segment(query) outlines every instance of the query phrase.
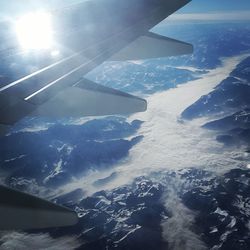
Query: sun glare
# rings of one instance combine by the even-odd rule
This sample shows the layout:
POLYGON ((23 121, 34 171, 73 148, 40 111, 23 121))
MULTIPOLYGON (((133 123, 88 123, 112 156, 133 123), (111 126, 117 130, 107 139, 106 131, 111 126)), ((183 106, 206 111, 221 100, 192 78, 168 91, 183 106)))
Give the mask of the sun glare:
POLYGON ((16 25, 16 31, 17 37, 21 47, 24 49, 28 50, 43 49, 48 49, 52 46, 53 40, 53 33, 51 20, 51 16, 49 13, 43 12, 35 12, 23 16, 17 20, 16 25))

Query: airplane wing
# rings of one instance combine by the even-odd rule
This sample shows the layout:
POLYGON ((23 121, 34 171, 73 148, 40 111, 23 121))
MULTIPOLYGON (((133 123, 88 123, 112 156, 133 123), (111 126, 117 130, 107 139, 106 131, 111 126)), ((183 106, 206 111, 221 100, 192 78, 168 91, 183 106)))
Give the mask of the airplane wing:
POLYGON ((0 195, 1 199, 0 206, 0 230, 22 230, 34 228, 38 229, 42 228, 57 227, 68 225, 68 226, 76 224, 78 222, 78 218, 75 212, 71 210, 61 206, 34 196, 17 191, 0 185, 0 195))
MULTIPOLYGON (((55 27, 59 30, 52 32, 46 29, 50 21, 38 19, 29 19, 40 17, 44 18, 48 15, 30 15, 21 22, 22 26, 18 31, 19 39, 26 50, 20 48, 13 34, 8 37, 1 37, 4 33, 0 33, 1 43, 0 48, 1 65, 0 72, 0 134, 6 133, 10 127, 24 117, 29 116, 35 116, 56 118, 126 114, 145 111, 147 107, 147 100, 117 90, 105 87, 84 78, 87 73, 102 63, 108 60, 135 60, 180 55, 192 52, 192 45, 165 37, 149 32, 150 29, 190 1, 190 0, 101 0, 97 1, 85 1, 71 8, 54 12, 52 16, 57 20, 55 27), (48 34, 54 34, 56 38, 55 43, 58 47, 35 52, 34 47, 49 45, 48 34), (28 46, 32 46, 32 50, 27 50, 28 46), (57 54, 61 55, 57 60, 57 54), (35 22, 38 27, 34 26, 35 22)), ((0 205, 0 229, 17 229, 42 228, 71 225, 77 222, 76 213, 57 205, 20 192, 0 187, 1 200, 0 205)))
MULTIPOLYGON (((117 32, 113 32, 114 26, 110 27, 111 31, 107 30, 104 39, 92 30, 91 32, 85 31, 86 35, 85 37, 82 29, 75 29, 69 31, 70 35, 64 37, 59 31, 58 36, 61 43, 65 42, 68 46, 66 56, 34 71, 30 74, 24 75, 9 82, 4 83, 0 85, 0 134, 5 133, 7 129, 24 117, 29 116, 41 116, 54 118, 105 115, 126 114, 145 111, 147 106, 146 101, 140 98, 118 91, 99 86, 95 83, 82 79, 84 75, 106 60, 135 60, 179 55, 191 53, 193 49, 192 45, 149 32, 151 28, 168 16, 189 2, 189 0, 156 0, 156 4, 149 0, 135 0, 139 3, 133 7, 139 11, 145 10, 145 17, 141 12, 136 12, 136 19, 134 23, 126 23, 128 19, 121 19, 116 26, 122 26, 117 32), (67 40, 68 36, 70 41, 75 40, 71 43, 67 40), (145 8, 147 3, 148 9, 145 8)), ((110 24, 110 14, 106 9, 102 14, 102 8, 98 5, 99 1, 93 1, 87 9, 94 11, 98 8, 99 20, 103 15, 103 20, 110 24)), ((64 23, 65 29, 69 26, 79 26, 76 20, 73 24, 64 23)), ((120 8, 125 14, 132 15, 126 12, 123 5, 120 4, 115 7, 120 8)), ((91 16, 89 22, 95 24, 97 18, 91 16)), ((125 1, 111 1, 111 6, 125 1)), ((33 68, 38 67, 29 63, 26 67, 33 68)), ((64 11, 62 15, 58 15, 61 19, 68 13, 64 11)), ((79 10, 72 9, 71 17, 79 10)), ((14 58, 12 63, 15 64, 15 54, 7 57, 14 58)), ((127 9, 131 8, 132 13, 134 0, 132 6, 126 5, 127 9)), ((108 0, 99 2, 105 4, 108 0)), ((11 70, 9 74, 16 75, 11 70)), ((84 7, 82 11, 87 11, 84 7)), ((35 53, 34 57, 38 57, 35 53)))

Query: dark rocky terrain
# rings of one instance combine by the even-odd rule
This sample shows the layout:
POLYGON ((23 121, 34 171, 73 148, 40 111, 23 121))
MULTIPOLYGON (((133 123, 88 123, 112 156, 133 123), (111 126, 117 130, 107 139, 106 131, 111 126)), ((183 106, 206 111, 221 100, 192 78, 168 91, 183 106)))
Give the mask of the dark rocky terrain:
MULTIPOLYGON (((80 219, 78 225, 64 229, 54 229, 49 232, 54 237, 74 235, 78 235, 78 239, 81 243, 80 249, 90 250, 94 249, 98 250, 113 249, 123 250, 127 249, 132 250, 143 249, 147 250, 158 249, 171 249, 166 239, 162 236, 163 229, 162 222, 167 223, 172 217, 172 212, 167 210, 164 204, 171 203, 172 196, 167 194, 175 191, 182 205, 186 206, 194 215, 194 220, 188 229, 201 238, 204 243, 206 248, 211 249, 235 250, 244 249, 249 249, 250 245, 249 221, 250 211, 250 200, 249 196, 250 188, 250 170, 233 169, 221 176, 217 176, 211 172, 197 169, 185 169, 177 171, 170 171, 159 173, 152 173, 152 176, 136 178, 131 184, 107 191, 101 191, 80 200, 81 194, 81 190, 76 190, 72 193, 57 198, 56 200, 61 203, 73 208, 78 212, 80 219), (175 190, 174 183, 178 183, 178 188, 175 190)), ((183 248, 185 239, 181 234, 180 239, 183 237, 183 248)))
POLYGON ((250 57, 248 57, 240 63, 235 70, 231 72, 230 76, 217 85, 215 89, 207 95, 203 96, 197 101, 189 107, 185 109, 182 113, 182 117, 186 119, 192 119, 200 117, 215 115, 221 115, 241 111, 245 109, 249 108, 250 104, 250 72, 249 68, 250 62, 250 57))
POLYGON ((130 148, 140 141, 141 137, 137 135, 128 140, 127 137, 132 136, 139 128, 142 122, 137 120, 130 123, 126 122, 124 118, 112 118, 91 120, 81 125, 59 124, 55 124, 47 129, 35 132, 15 132, 0 139, 0 160, 1 170, 6 172, 5 184, 15 188, 32 192, 37 192, 38 186, 43 186, 49 188, 59 187, 69 182, 74 178, 79 178, 85 173, 96 168, 103 169, 111 167, 115 163, 127 156, 130 148), (32 185, 35 189, 32 191, 32 185))
POLYGON ((229 77, 224 80, 211 92, 207 95, 203 96, 192 105, 185 109, 182 114, 182 117, 186 119, 193 119, 201 117, 209 117, 213 120, 203 125, 204 128, 217 131, 217 135, 216 139, 228 146, 239 146, 246 145, 248 148, 250 144, 250 74, 250 57, 248 57, 237 65, 236 69, 232 71, 229 77))

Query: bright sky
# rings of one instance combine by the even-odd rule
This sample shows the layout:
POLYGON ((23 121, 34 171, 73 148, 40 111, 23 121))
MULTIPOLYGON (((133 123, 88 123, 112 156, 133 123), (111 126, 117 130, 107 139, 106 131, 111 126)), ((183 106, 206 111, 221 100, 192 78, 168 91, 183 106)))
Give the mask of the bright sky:
POLYGON ((216 12, 224 12, 245 11, 250 11, 250 0, 192 0, 189 4, 184 7, 181 12, 188 13, 197 13, 216 12))

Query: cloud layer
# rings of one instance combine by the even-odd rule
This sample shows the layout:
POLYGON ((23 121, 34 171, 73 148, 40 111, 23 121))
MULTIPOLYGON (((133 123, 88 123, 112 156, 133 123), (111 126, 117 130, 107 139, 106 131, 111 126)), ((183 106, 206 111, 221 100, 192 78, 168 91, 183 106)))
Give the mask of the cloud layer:
POLYGON ((64 189, 66 193, 79 187, 86 191, 90 194, 100 189, 111 189, 131 182, 136 177, 149 174, 155 171, 173 170, 193 167, 204 168, 215 171, 222 172, 228 169, 242 166, 242 160, 243 154, 240 150, 232 152, 231 150, 223 148, 223 144, 216 142, 214 132, 201 128, 201 125, 210 120, 206 118, 199 119, 192 121, 183 121, 179 119, 181 112, 187 107, 193 103, 203 95, 208 93, 224 79, 225 79, 236 66, 245 56, 244 55, 223 59, 222 66, 210 71, 202 76, 202 78, 163 92, 157 93, 148 98, 149 106, 147 112, 135 115, 128 118, 132 121, 135 117, 140 120, 145 121, 138 132, 144 139, 130 150, 129 156, 119 165, 107 171, 95 172, 91 173, 87 176, 65 186, 64 189), (97 188, 92 185, 97 179, 102 179, 112 175, 114 170, 116 173, 116 178, 102 186, 97 188))
POLYGON ((15 249, 22 250, 33 249, 40 250, 44 249, 51 250, 65 250, 74 249, 80 246, 80 242, 74 237, 53 238, 47 234, 31 234, 15 232, 10 232, 12 233, 7 233, 3 235, 1 235, 0 240, 3 244, 0 244, 0 249, 3 250, 11 250, 15 249))

